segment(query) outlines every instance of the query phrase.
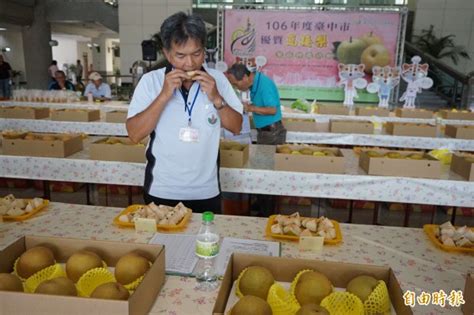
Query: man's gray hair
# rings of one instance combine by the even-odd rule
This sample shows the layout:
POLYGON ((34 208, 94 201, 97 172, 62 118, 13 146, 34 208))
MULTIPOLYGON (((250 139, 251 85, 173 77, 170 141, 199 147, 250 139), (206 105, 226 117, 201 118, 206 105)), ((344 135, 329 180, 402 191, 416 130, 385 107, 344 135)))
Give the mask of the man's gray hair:
POLYGON ((169 17, 161 24, 160 35, 164 49, 169 50, 172 44, 182 45, 188 41, 188 39, 194 39, 201 43, 202 47, 205 48, 207 35, 205 24, 201 17, 195 14, 188 15, 183 12, 178 12, 169 17))
POLYGON ((246 75, 249 76, 251 72, 248 70, 247 66, 241 63, 235 63, 227 70, 227 74, 230 74, 234 76, 236 80, 241 81, 246 75))

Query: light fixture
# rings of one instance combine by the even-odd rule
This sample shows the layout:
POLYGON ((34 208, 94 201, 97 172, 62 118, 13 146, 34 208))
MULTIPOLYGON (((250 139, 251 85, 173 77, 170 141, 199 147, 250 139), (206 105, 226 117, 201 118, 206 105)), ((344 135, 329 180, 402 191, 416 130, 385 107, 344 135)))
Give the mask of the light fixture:
POLYGON ((96 43, 92 43, 93 47, 99 47, 100 45, 96 43))
POLYGON ((87 43, 87 47, 92 48, 93 47, 92 43, 87 43))
POLYGON ((6 31, 7 29, 8 28, 0 27, 0 31, 6 31))
POLYGON ((0 50, 3 52, 10 52, 11 50, 11 48, 9 47, 5 47, 0 50))

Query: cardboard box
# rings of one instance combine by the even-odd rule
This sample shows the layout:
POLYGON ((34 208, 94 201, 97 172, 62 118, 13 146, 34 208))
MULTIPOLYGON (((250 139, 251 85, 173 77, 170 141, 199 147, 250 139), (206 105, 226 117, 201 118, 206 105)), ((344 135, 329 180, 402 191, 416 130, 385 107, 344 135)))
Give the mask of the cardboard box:
POLYGON ((374 107, 357 107, 355 110, 355 114, 358 116, 371 116, 388 117, 390 114, 390 110, 386 108, 374 107))
MULTIPOLYGON (((327 173, 336 174, 341 174, 345 173, 345 159, 340 150, 336 148, 317 146, 289 145, 283 145, 288 147, 293 151, 299 151, 300 149, 307 148, 320 151, 325 150, 332 152, 335 156, 318 156, 298 154, 294 154, 278 153, 276 150, 274 157, 274 170, 301 172, 327 173)), ((277 150, 284 146, 277 146, 276 149, 277 150)))
POLYGON ((43 108, 23 107, 0 107, 0 118, 4 118, 27 119, 41 119, 49 117, 50 112, 49 108, 43 108))
POLYGON ((95 121, 100 120, 100 110, 96 110, 74 109, 64 109, 60 110, 53 110, 51 113, 51 120, 58 121, 63 121, 84 122, 95 121))
POLYGON ((468 274, 466 278, 466 283, 463 295, 465 302, 465 303, 462 307, 463 314, 466 315, 470 315, 474 314, 474 274, 468 274))
POLYGON ((452 156, 452 160, 450 170, 460 175, 464 178, 469 181, 474 181, 474 155, 469 155, 458 153, 454 153, 452 156), (469 157, 473 160, 470 161, 465 158, 469 157))
POLYGON ((335 105, 319 105, 318 108, 318 112, 319 114, 330 115, 350 115, 350 108, 345 106, 335 105))
POLYGON ((261 266, 269 269, 274 276, 276 281, 285 282, 291 282, 299 271, 306 269, 311 269, 322 273, 326 275, 335 287, 345 288, 351 279, 360 275, 370 275, 378 279, 385 281, 388 289, 392 305, 398 315, 409 315, 413 313, 409 306, 404 305, 403 293, 392 269, 387 266, 380 266, 357 264, 334 262, 311 259, 299 259, 293 258, 261 256, 235 253, 231 256, 224 275, 213 310, 213 315, 224 315, 224 313, 231 289, 234 282, 238 277, 242 270, 250 266, 255 265, 261 266))
POLYGON ((153 263, 143 280, 127 301, 51 295, 25 293, 5 291, 0 291, 0 314, 64 314, 75 315, 86 314, 90 315, 109 314, 121 315, 130 314, 147 314, 156 300, 158 294, 164 282, 165 274, 165 258, 164 247, 160 245, 139 244, 119 242, 84 240, 59 237, 24 236, 13 243, 0 252, 0 272, 11 272, 15 260, 26 250, 32 247, 40 245, 48 247, 53 250, 57 262, 64 263, 76 251, 86 249, 95 250, 109 266, 115 266, 120 257, 132 251, 137 250, 148 258, 153 263))
POLYGON ((474 140, 474 126, 470 125, 446 125, 445 128, 445 135, 453 138, 474 140))
POLYGON ((387 134, 399 136, 404 136, 427 137, 437 137, 437 128, 435 125, 425 124, 409 123, 387 122, 385 127, 387 134))
POLYGON ((249 144, 241 144, 237 142, 231 141, 220 141, 220 150, 219 154, 220 156, 220 167, 235 168, 241 168, 248 162, 249 156, 249 144), (241 150, 232 149, 232 146, 240 146, 241 150))
POLYGON ((474 112, 467 110, 453 111, 455 110, 441 110, 437 113, 444 119, 457 120, 474 120, 474 112))
POLYGON ((22 138, 14 139, 3 139, 3 154, 10 155, 48 157, 66 157, 82 150, 83 148, 83 141, 81 136, 76 134, 70 135, 62 134, 40 133, 29 133, 36 137, 52 136, 56 138, 55 140, 42 140, 38 139, 30 140, 26 140, 22 138), (63 137, 68 137, 65 141, 63 137))
POLYGON ((429 110, 421 109, 411 109, 397 108, 395 112, 396 116, 404 118, 413 118, 428 119, 432 119, 434 114, 434 112, 429 110))
POLYGON ((284 118, 282 121, 283 125, 287 131, 304 132, 318 132, 317 124, 314 119, 302 119, 288 118, 284 118))
POLYGON ((105 113, 105 121, 111 123, 125 123, 127 119, 127 111, 111 111, 105 113))
POLYGON ((371 150, 362 150, 360 154, 359 163, 360 167, 366 171, 370 175, 396 176, 439 179, 441 176, 441 162, 423 152, 417 151, 401 151, 391 150, 373 149, 371 150), (414 159, 379 157, 370 157, 368 152, 376 152, 379 154, 384 155, 390 152, 396 152, 404 157, 413 154, 423 154, 423 159, 418 160, 414 159))
POLYGON ((337 133, 342 133, 363 134, 374 134, 374 124, 370 121, 345 120, 330 120, 330 132, 337 133))
POLYGON ((107 137, 109 138, 104 138, 91 143, 90 148, 90 159, 95 160, 118 161, 129 162, 144 163, 146 159, 145 153, 147 140, 143 140, 138 144, 134 144, 128 137, 107 137))

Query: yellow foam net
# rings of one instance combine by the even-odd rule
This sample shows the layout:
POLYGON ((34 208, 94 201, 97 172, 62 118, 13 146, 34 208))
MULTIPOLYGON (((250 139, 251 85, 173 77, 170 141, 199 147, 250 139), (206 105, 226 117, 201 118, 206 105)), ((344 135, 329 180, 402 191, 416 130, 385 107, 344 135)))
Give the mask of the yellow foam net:
POLYGON ((60 264, 55 264, 39 271, 31 276, 25 280, 24 285, 25 292, 34 293, 37 287, 44 281, 60 277, 66 277, 65 272, 60 264))
POLYGON ((328 296, 323 299, 320 305, 327 309, 331 315, 364 315, 364 306, 359 298, 355 295, 351 293, 347 292, 333 292, 328 296))
POLYGON ((431 151, 430 150, 429 154, 438 160, 442 162, 440 163, 447 165, 451 164, 452 158, 452 151, 448 149, 436 149, 431 151))
POLYGON ((271 286, 267 297, 267 301, 271 307, 273 315, 283 315, 294 314, 299 310, 300 306, 297 300, 286 290, 285 290, 283 286, 278 283, 276 283, 271 286))
POLYGON ((368 297, 364 303, 365 315, 373 315, 390 312, 391 306, 388 290, 384 281, 380 279, 378 283, 373 291, 368 297))
POLYGON ((76 285, 77 290, 79 296, 89 297, 96 288, 102 284, 112 282, 116 282, 114 275, 106 268, 94 268, 89 270, 80 277, 76 285))
POLYGON ((236 295, 240 298, 242 298, 244 296, 240 290, 240 285, 239 287, 240 280, 245 272, 246 272, 248 268, 246 268, 242 270, 238 277, 236 281, 236 295))

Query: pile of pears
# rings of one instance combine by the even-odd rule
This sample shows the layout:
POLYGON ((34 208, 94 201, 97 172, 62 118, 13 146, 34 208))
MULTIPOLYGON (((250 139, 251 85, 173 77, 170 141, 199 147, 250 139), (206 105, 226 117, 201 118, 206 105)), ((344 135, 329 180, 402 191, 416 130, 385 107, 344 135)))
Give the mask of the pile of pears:
POLYGON ((422 153, 417 153, 403 154, 399 152, 390 152, 384 153, 376 151, 367 151, 367 155, 372 158, 382 158, 384 157, 394 159, 403 159, 420 160, 424 159, 424 154, 422 153))
POLYGON ((321 149, 316 147, 310 148, 312 147, 306 147, 296 150, 287 145, 280 145, 282 146, 277 146, 277 150, 276 148, 277 153, 283 154, 304 155, 309 155, 322 157, 323 156, 327 156, 332 157, 336 156, 336 154, 333 150, 327 149, 321 149))
POLYGON ((115 145, 129 145, 144 146, 144 144, 142 143, 138 143, 136 144, 132 142, 127 138, 122 138, 124 139, 113 137, 109 137, 102 141, 102 143, 106 144, 115 145))
POLYGON ((220 149, 223 150, 242 151, 244 150, 245 146, 237 142, 233 142, 228 141, 224 142, 221 142, 220 145, 220 149))
MULTIPOLYGON (((68 258, 65 265, 66 277, 59 277, 43 281, 36 288, 34 293, 70 296, 78 296, 76 285, 81 278, 89 272, 93 272, 97 268, 104 268, 104 263, 102 259, 98 254, 91 250, 81 250, 76 252, 68 258)), ((90 297, 94 298, 118 300, 128 300, 130 293, 126 286, 134 282, 146 273, 149 269, 151 264, 149 260, 137 252, 130 252, 119 259, 116 264, 114 274, 116 282, 109 282, 98 285, 92 292, 90 297)), ((45 246, 36 246, 24 252, 19 258, 16 264, 16 273, 0 273, 0 291, 11 291, 24 292, 22 280, 26 280, 45 268, 56 265, 56 261, 53 251, 49 248, 45 246)))
MULTIPOLYGON (((242 296, 239 300, 231 309, 230 314, 235 315, 251 314, 256 315, 270 315, 277 312, 281 314, 281 310, 274 312, 275 306, 270 300, 269 292, 274 284, 276 283, 272 272, 266 268, 259 266, 250 266, 243 271, 239 278, 237 285, 242 296)), ((330 280, 323 274, 317 271, 309 270, 303 270, 295 278, 291 286, 289 294, 297 301, 297 308, 290 315, 333 315, 327 309, 319 304, 324 304, 323 300, 334 292, 334 288, 330 280)), ((347 284, 346 291, 355 295, 364 303, 369 297, 380 281, 369 275, 362 275, 354 278, 347 284)))

